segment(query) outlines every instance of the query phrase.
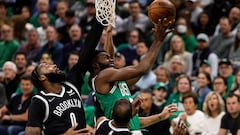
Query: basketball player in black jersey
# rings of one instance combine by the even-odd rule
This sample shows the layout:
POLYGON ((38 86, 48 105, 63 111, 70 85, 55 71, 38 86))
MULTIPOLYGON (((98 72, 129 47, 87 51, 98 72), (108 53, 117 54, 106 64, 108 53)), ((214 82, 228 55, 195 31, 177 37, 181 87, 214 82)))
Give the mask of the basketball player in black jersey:
POLYGON ((83 83, 83 77, 87 70, 91 64, 88 58, 93 56, 91 56, 94 51, 102 33, 103 26, 96 21, 96 23, 91 30, 88 35, 86 39, 84 47, 81 49, 78 63, 74 66, 66 77, 64 73, 57 68, 56 65, 41 64, 35 68, 35 69, 32 73, 32 81, 39 91, 39 94, 33 97, 29 110, 28 118, 29 120, 25 129, 26 135, 39 135, 43 132, 45 135, 70 134, 76 134, 82 132, 85 127, 86 129, 86 122, 82 102, 79 92, 83 83))
MULTIPOLYGON (((128 128, 129 128, 129 124, 130 120, 132 117, 132 110, 136 108, 132 108, 132 104, 126 99, 119 99, 114 105, 112 114, 113 120, 110 120, 103 116, 97 118, 97 126, 96 135, 132 135, 128 128)), ((96 106, 98 105, 94 105, 96 106)), ((100 106, 99 104, 98 106, 100 106)), ((98 107, 94 107, 96 108, 98 107)))

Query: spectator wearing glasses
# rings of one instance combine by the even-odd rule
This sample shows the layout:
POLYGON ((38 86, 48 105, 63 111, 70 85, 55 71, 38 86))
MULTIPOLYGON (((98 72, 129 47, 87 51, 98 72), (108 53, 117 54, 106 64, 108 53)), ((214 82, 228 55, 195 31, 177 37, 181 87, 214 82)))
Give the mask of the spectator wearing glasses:
POLYGON ((219 65, 219 69, 218 71, 220 76, 221 76, 226 79, 228 84, 227 85, 227 92, 228 94, 231 90, 232 85, 234 81, 234 77, 235 79, 233 72, 233 67, 232 63, 229 59, 225 58, 224 58, 220 60, 219 65))
POLYGON ((225 102, 227 95, 228 97, 227 88, 227 83, 226 79, 220 76, 218 76, 214 78, 213 83, 213 90, 219 94, 224 100, 225 102))

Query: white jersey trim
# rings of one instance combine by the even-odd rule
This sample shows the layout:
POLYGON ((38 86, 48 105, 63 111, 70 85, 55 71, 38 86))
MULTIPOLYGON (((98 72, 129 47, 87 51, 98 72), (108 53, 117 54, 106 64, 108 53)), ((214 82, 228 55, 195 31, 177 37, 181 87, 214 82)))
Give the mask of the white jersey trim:
POLYGON ((33 96, 41 100, 45 105, 45 118, 44 116, 43 122, 44 122, 48 119, 49 113, 49 105, 46 99, 45 99, 39 95, 37 95, 33 96))
POLYGON ((106 119, 104 119, 101 121, 99 123, 96 128, 99 129, 99 128, 104 122, 108 120, 109 119, 104 118, 106 119))
POLYGON ((128 128, 117 128, 112 125, 113 120, 110 120, 108 123, 109 127, 113 130, 118 132, 122 131, 126 131, 130 132, 128 128))
POLYGON ((43 95, 48 96, 62 97, 63 97, 63 96, 65 92, 65 87, 62 86, 61 89, 61 93, 60 94, 50 93, 45 93, 44 91, 40 91, 43 95))
MULTIPOLYGON (((64 82, 64 84, 68 85, 70 87, 77 93, 80 98, 81 98, 79 91, 78 90, 72 83, 68 82, 64 82)), ((82 100, 83 99, 81 99, 81 100, 82 100)))

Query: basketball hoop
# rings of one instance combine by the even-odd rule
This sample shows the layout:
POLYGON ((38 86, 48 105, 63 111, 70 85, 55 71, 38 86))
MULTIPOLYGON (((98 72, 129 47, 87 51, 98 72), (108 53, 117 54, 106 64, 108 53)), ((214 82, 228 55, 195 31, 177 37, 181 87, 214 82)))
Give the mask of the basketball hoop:
POLYGON ((115 27, 115 12, 116 0, 95 0, 96 15, 96 19, 104 26, 113 25, 111 26, 115 27))

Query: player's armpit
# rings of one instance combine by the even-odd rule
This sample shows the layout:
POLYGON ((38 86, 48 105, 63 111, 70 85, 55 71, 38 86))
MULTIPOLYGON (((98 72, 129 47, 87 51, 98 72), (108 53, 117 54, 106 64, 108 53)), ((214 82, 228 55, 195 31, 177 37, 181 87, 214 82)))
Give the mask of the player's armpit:
POLYGON ((26 127, 25 130, 25 135, 40 135, 41 133, 41 129, 38 127, 26 127))

